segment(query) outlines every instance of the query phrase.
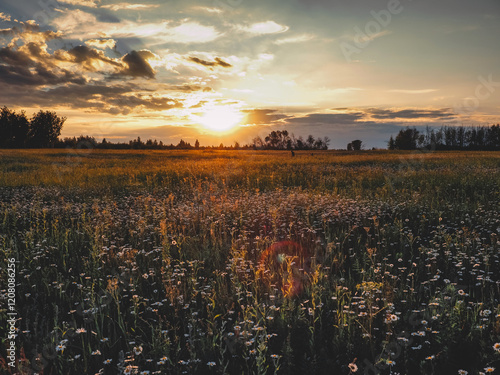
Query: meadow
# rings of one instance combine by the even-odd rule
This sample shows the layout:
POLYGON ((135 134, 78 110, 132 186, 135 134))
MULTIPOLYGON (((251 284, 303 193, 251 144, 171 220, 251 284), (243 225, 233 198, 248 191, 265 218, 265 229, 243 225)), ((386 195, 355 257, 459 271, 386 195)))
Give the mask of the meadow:
POLYGON ((475 374, 499 372, 500 365, 500 152, 457 152, 337 151, 291 152, 199 150, 198 151, 84 150, 0 150, 1 337, 3 342, 0 363, 3 373, 40 374, 475 374), (17 369, 9 368, 6 361, 7 303, 7 259, 16 259, 17 369))

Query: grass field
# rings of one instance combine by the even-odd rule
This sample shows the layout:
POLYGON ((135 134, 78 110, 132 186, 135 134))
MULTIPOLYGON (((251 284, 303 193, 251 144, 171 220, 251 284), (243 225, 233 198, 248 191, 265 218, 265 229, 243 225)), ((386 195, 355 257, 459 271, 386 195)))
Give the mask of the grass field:
POLYGON ((326 151, 302 152, 240 151, 174 151, 0 150, 0 236, 2 284, 7 286, 7 259, 16 259, 17 370, 10 369, 6 358, 7 314, 7 288, 2 286, 2 372, 28 374, 276 374, 433 374, 486 373, 500 366, 500 152, 444 152, 440 153, 369 151, 357 153, 326 151))

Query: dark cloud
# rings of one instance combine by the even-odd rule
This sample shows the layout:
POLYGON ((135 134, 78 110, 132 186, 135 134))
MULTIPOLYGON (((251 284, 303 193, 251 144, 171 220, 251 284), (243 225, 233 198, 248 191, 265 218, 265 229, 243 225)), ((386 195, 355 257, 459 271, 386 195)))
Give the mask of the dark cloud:
POLYGON ((399 109, 398 110, 374 108, 363 109, 355 108, 336 108, 337 111, 345 111, 345 113, 319 113, 309 114, 305 116, 291 118, 287 120, 288 123, 303 124, 375 124, 375 120, 416 120, 420 119, 424 121, 427 120, 445 120, 455 118, 455 115, 449 108, 433 110, 399 109))
POLYGON ((112 23, 120 23, 121 21, 119 18, 108 12, 104 13, 102 13, 98 12, 100 13, 95 13, 97 20, 101 22, 112 23))
POLYGON ((176 91, 182 91, 193 92, 197 91, 210 92, 214 92, 213 88, 207 86, 201 85, 197 85, 184 84, 180 85, 175 85, 165 86, 164 89, 176 91))
MULTIPOLYGON (((95 68, 93 64, 94 61, 98 60, 114 66, 121 67, 122 65, 121 63, 116 61, 113 59, 106 56, 103 51, 95 49, 82 45, 70 49, 67 53, 71 58, 71 62, 77 63, 82 65, 88 70, 95 71, 95 68)), ((64 59, 66 55, 59 55, 64 59)))
POLYGON ((47 45, 46 42, 59 37, 60 33, 49 31, 41 31, 39 26, 30 21, 26 22, 21 22, 15 21, 17 25, 9 29, 1 30, 2 35, 14 38, 15 43, 11 43, 6 47, 0 48, 0 82, 14 86, 38 86, 55 85, 69 83, 80 85, 86 83, 86 79, 82 75, 57 66, 55 57, 46 52, 47 45), (25 41, 24 44, 19 41, 25 41))
POLYGON ((247 124, 251 124, 255 125, 260 124, 270 124, 282 119, 288 118, 288 116, 283 114, 276 114, 276 110, 268 109, 254 109, 250 110, 245 110, 241 112, 246 113, 245 117, 242 123, 247 124))
POLYGON ((52 85, 68 83, 72 83, 81 85, 85 83, 86 79, 82 76, 64 69, 59 69, 58 71, 54 71, 40 63, 35 63, 31 68, 24 66, 4 65, 0 65, 0 82, 14 86, 23 86, 27 85, 32 86, 37 86, 52 85))
POLYGON ((361 112, 353 112, 351 113, 315 113, 300 117, 296 117, 288 119, 287 122, 297 124, 305 124, 303 125, 312 124, 351 124, 356 122, 364 117, 364 114, 361 112))
POLYGON ((33 63, 33 61, 28 53, 18 50, 8 46, 9 47, 4 47, 0 49, 0 63, 7 65, 11 65, 19 67, 31 66, 33 63))
POLYGON ((22 86, 26 85, 33 86, 38 86, 62 84, 66 83, 83 84, 87 81, 82 75, 58 67, 46 58, 40 45, 32 42, 20 49, 15 49, 11 46, 0 48, 0 82, 7 84, 18 86, 22 86))
POLYGON ((147 60, 156 57, 153 53, 147 50, 142 50, 140 51, 132 51, 124 56, 122 59, 126 66, 123 70, 118 73, 118 75, 136 77, 155 78, 155 72, 147 60))
POLYGON ((411 109, 395 110, 383 109, 371 108, 365 111, 375 119, 417 119, 421 118, 428 119, 451 119, 455 117, 455 115, 449 108, 434 110, 419 110, 411 109))
POLYGON ((189 61, 191 61, 195 63, 209 67, 220 66, 226 68, 232 67, 232 65, 231 64, 224 61, 220 58, 216 56, 215 61, 209 61, 194 57, 190 56, 192 57, 189 57, 189 61))
MULTIPOLYGON (((157 57, 148 50, 132 51, 119 58, 109 58, 104 51, 85 45, 80 45, 66 51, 61 49, 51 50, 47 44, 48 40, 58 37, 58 33, 40 31, 37 25, 27 22, 2 31, 2 35, 12 40, 8 46, 0 48, 0 102, 10 105, 21 106, 37 106, 51 108, 63 105, 70 108, 88 111, 115 114, 127 114, 133 111, 161 111, 183 107, 182 101, 171 97, 154 94, 155 88, 146 89, 131 83, 122 83, 106 81, 108 77, 138 77, 155 78, 155 72, 147 60, 157 57), (100 72, 97 62, 108 64, 112 70, 100 72), (85 78, 84 70, 100 73, 100 76, 92 76, 92 80, 85 78)), ((180 85, 171 89, 187 91, 211 91, 211 88, 199 85, 180 85)), ((92 40, 91 45, 96 43, 92 40)))
POLYGON ((0 102, 10 105, 37 105, 41 107, 53 107, 60 106, 62 102, 69 107, 75 109, 86 110, 92 112, 103 112, 113 114, 128 114, 135 110, 159 111, 183 107, 182 101, 169 97, 153 95, 152 93, 144 93, 144 89, 132 84, 123 84, 110 86, 102 84, 87 84, 83 85, 71 84, 66 84, 42 91, 40 90, 17 90, 13 96, 6 93, 0 93, 0 102))
POLYGON ((73 85, 57 87, 46 92, 47 97, 54 103, 59 103, 65 98, 72 99, 67 101, 73 108, 85 108, 113 114, 127 114, 136 109, 140 110, 144 109, 156 111, 182 107, 182 103, 178 100, 166 97, 138 94, 140 88, 134 85, 123 85, 109 86, 99 84, 93 85, 77 86, 73 85))

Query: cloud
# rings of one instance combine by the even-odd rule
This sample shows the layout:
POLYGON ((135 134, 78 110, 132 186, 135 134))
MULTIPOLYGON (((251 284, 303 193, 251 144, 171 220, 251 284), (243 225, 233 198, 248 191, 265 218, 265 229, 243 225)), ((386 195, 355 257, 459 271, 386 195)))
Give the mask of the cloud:
POLYGON ((109 9, 113 11, 122 10, 141 10, 157 8, 161 5, 157 4, 146 4, 126 3, 116 3, 118 4, 114 4, 104 5, 100 7, 103 8, 109 9))
POLYGON ((365 115, 361 112, 354 112, 350 113, 314 113, 303 116, 286 119, 288 123, 309 125, 316 124, 352 124, 362 119, 365 115))
POLYGON ((16 20, 13 27, 4 29, 0 29, 0 36, 5 38, 12 37, 10 44, 14 45, 18 41, 41 43, 54 39, 61 38, 63 34, 60 31, 56 32, 49 30, 45 31, 41 31, 40 27, 33 21, 20 22, 16 20))
POLYGON ((246 114, 244 119, 242 120, 242 124, 253 125, 264 124, 268 125, 289 117, 289 116, 282 114, 276 114, 276 110, 270 109, 253 109, 249 110, 243 110, 242 112, 246 114))
POLYGON ((23 51, 16 50, 12 47, 8 46, 9 47, 4 47, 0 49, 0 63, 8 65, 21 66, 29 66, 33 64, 33 61, 29 54, 23 51))
POLYGON ((33 23, 28 22, 24 23, 20 22, 12 28, 1 30, 3 36, 11 36, 12 38, 8 46, 0 48, 0 82, 10 85, 17 86, 41 86, 62 84, 68 82, 76 84, 84 84, 87 80, 80 74, 58 66, 57 61, 54 57, 47 52, 47 46, 46 42, 55 38, 59 37, 59 34, 52 31, 39 31, 38 26, 33 23))
POLYGON ((88 7, 92 8, 96 8, 98 2, 99 4, 100 0, 58 0, 59 4, 60 3, 71 5, 88 7))
POLYGON ((95 47, 100 49, 104 49, 108 48, 111 49, 115 49, 116 47, 116 41, 113 39, 91 39, 86 41, 85 40, 85 44, 89 46, 95 47))
POLYGON ((216 31, 214 27, 210 26, 205 26, 193 21, 189 21, 170 28, 167 25, 166 32, 161 36, 161 40, 165 43, 169 42, 174 43, 203 43, 212 41, 220 37, 220 33, 216 31))
POLYGON ((61 84, 69 82, 77 84, 84 84, 87 80, 82 76, 64 69, 57 70, 53 70, 46 66, 40 63, 34 63, 31 67, 7 65, 0 65, 0 82, 14 86, 40 86, 61 84))
POLYGON ((311 34, 302 34, 298 35, 286 38, 279 39, 274 42, 275 44, 280 45, 293 43, 297 43, 306 42, 311 40, 315 38, 315 36, 311 34))
POLYGON ((151 52, 147 50, 143 50, 139 51, 132 51, 123 57, 122 60, 127 66, 117 75, 123 75, 135 77, 155 78, 155 72, 149 63, 147 59, 152 59, 157 56, 151 52))
POLYGON ((11 21, 11 16, 2 12, 0 12, 0 20, 7 21, 11 21))
POLYGON ((404 89, 392 89, 394 90, 389 90, 389 92, 401 93, 408 94, 422 94, 434 92, 439 91, 436 89, 422 89, 418 90, 404 89))
POLYGON ((281 25, 273 21, 267 21, 263 22, 255 23, 249 26, 239 26, 238 28, 243 31, 252 34, 256 35, 273 34, 286 32, 290 28, 287 26, 281 25))
POLYGON ((201 11, 210 13, 214 13, 218 14, 222 13, 222 9, 218 8, 201 6, 194 6, 189 9, 196 11, 201 11))
POLYGON ((195 57, 189 56, 189 61, 205 66, 212 67, 216 66, 220 66, 226 68, 232 67, 232 65, 231 64, 224 61, 220 58, 216 56, 215 61, 209 61, 205 60, 195 57))
POLYGON ((201 91, 204 92, 213 92, 214 90, 210 87, 202 85, 183 84, 181 85, 171 85, 163 86, 162 88, 166 90, 178 91, 191 92, 201 91))
POLYGON ((92 71, 98 70, 94 64, 94 62, 99 61, 112 65, 116 67, 121 67, 122 65, 118 60, 113 59, 106 56, 103 51, 98 50, 91 48, 87 46, 82 45, 70 49, 67 53, 61 52, 57 53, 56 55, 59 59, 68 61, 82 65, 86 69, 92 71))
POLYGON ((74 37, 75 39, 96 36, 100 33, 106 33, 110 26, 99 22, 98 21, 95 15, 83 11, 78 9, 64 11, 64 13, 52 20, 52 24, 56 29, 61 31, 68 37, 74 37))
POLYGON ((372 116, 372 118, 377 119, 442 119, 451 119, 455 118, 456 114, 452 112, 449 108, 434 110, 409 109, 395 110, 385 109, 371 108, 364 111, 372 116))
POLYGON ((372 108, 365 109, 359 108, 335 108, 336 113, 314 113, 285 119, 288 124, 307 125, 336 125, 367 126, 382 123, 382 120, 401 125, 410 120, 431 121, 438 121, 454 119, 456 115, 448 108, 434 110, 430 109, 418 110, 420 109, 402 109, 394 110, 390 109, 372 108))
POLYGON ((125 115, 132 112, 151 111, 163 111, 183 107, 182 101, 168 96, 158 95, 146 92, 136 85, 132 84, 120 84, 112 86, 98 83, 81 85, 72 84, 62 85, 42 91, 27 90, 27 91, 18 91, 15 96, 4 97, 4 94, 0 94, 0 98, 3 102, 9 104, 22 105, 28 102, 30 106, 35 105, 51 108, 63 106, 71 108, 93 112, 109 113, 115 115, 121 114, 125 115))
POLYGON ((127 38, 149 38, 149 45, 155 45, 169 43, 187 44, 194 43, 205 43, 213 41, 219 38, 222 34, 217 31, 214 26, 207 26, 195 21, 186 18, 178 21, 169 21, 161 20, 157 22, 147 22, 127 20, 121 20, 111 15, 98 13, 98 18, 96 15, 77 9, 67 10, 60 16, 52 20, 52 25, 59 30, 63 32, 66 37, 76 39, 98 39, 103 37, 116 39, 127 38))

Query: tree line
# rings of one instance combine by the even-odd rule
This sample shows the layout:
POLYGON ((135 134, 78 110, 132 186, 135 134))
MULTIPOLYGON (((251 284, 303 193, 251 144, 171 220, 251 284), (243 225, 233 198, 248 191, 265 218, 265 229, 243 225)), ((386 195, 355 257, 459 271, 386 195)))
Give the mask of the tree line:
POLYGON ((226 150, 231 149, 247 149, 251 147, 247 145, 242 146, 236 141, 234 145, 226 146, 222 143, 218 146, 201 146, 198 140, 195 141, 194 145, 181 139, 178 144, 167 144, 160 140, 150 139, 143 141, 140 136, 127 142, 110 142, 105 138, 100 142, 91 136, 82 136, 77 137, 67 137, 62 140, 59 140, 54 146, 54 148, 67 148, 110 149, 139 149, 162 150, 168 150, 179 149, 183 150, 196 149, 222 149, 226 150))
MULTIPOLYGON (((241 145, 237 142, 229 146, 221 144, 217 146, 201 146, 197 139, 193 145, 181 139, 178 144, 165 144, 161 141, 150 139, 144 142, 140 137, 131 141, 120 143, 110 142, 104 139, 100 142, 93 137, 87 136, 74 137, 59 139, 60 134, 67 117, 59 117, 55 112, 40 110, 29 118, 23 110, 17 112, 4 106, 0 111, 0 148, 86 148, 109 149, 246 149, 273 150, 327 150, 331 139, 327 137, 321 138, 310 135, 304 139, 302 136, 297 137, 286 130, 271 131, 266 137, 255 137, 251 143, 246 145, 241 145)), ((444 126, 439 129, 433 129, 428 127, 423 131, 409 127, 400 130, 395 137, 391 136, 388 145, 388 150, 413 150, 417 149, 440 150, 500 150, 500 124, 487 127, 444 126)), ((362 150, 362 140, 354 140, 347 145, 347 150, 352 151, 362 150)))
POLYGON ((320 138, 316 138, 310 134, 305 140, 301 135, 297 138, 293 133, 290 135, 287 130, 279 130, 275 131, 272 131, 266 138, 256 137, 252 140, 251 148, 255 149, 274 150, 327 150, 330 140, 328 137, 320 138))
POLYGON ((57 116, 55 112, 41 110, 28 118, 25 111, 17 112, 4 107, 0 111, 0 148, 27 148, 25 147, 39 148, 54 147, 58 140, 61 130, 66 118, 57 116))
POLYGON ((497 124, 489 127, 485 126, 479 127, 444 126, 439 129, 432 129, 428 127, 422 132, 414 128, 408 127, 399 131, 394 139, 391 135, 388 145, 388 150, 413 150, 417 149, 440 150, 483 150, 487 151, 500 150, 500 125, 497 124))

